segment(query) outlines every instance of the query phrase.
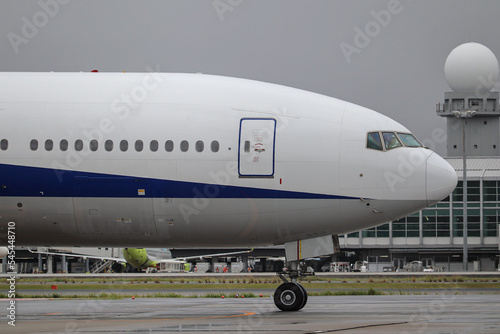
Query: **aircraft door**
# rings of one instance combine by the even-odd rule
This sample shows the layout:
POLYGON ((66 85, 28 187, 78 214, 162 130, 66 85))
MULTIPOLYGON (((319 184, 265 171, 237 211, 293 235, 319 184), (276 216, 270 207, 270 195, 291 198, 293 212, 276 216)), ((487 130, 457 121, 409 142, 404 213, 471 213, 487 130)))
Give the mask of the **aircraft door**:
POLYGON ((276 120, 265 118, 245 118, 240 120, 238 171, 240 177, 267 177, 271 178, 274 176, 275 148, 276 120))

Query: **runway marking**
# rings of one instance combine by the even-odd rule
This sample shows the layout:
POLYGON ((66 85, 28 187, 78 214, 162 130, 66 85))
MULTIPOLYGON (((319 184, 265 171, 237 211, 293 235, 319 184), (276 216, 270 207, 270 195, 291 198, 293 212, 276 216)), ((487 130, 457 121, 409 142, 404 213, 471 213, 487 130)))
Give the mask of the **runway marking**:
MULTIPOLYGON (((167 320, 192 320, 207 319, 211 319, 226 318, 239 317, 255 315, 257 313, 255 312, 243 312, 245 313, 234 315, 221 316, 205 317, 201 317, 181 318, 168 318, 167 320)), ((167 319, 154 319, 157 320, 165 320, 167 319)))
MULTIPOLYGON (((250 316, 256 314, 256 312, 244 312, 240 314, 228 315, 217 316, 201 317, 193 317, 171 318, 147 319, 102 319, 82 320, 75 320, 72 322, 93 322, 91 323, 105 321, 107 322, 112 321, 128 322, 127 321, 133 322, 140 321, 166 321, 193 320, 214 319, 218 319, 240 317, 250 316)), ((40 320, 35 321, 42 323, 51 322, 68 322, 68 320, 50 320, 46 321, 40 320)), ((44 315, 60 315, 64 313, 53 313, 41 314, 44 315)), ((34 322, 32 321, 22 321, 25 322, 34 322)))

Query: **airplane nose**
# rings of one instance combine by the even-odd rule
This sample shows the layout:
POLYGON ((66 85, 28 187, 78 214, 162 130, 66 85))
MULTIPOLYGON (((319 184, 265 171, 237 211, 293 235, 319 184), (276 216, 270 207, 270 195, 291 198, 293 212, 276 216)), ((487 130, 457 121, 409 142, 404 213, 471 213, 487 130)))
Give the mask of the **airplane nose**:
POLYGON ((427 202, 429 206, 447 197, 456 187, 458 180, 457 174, 453 167, 436 153, 432 153, 427 160, 426 169, 426 190, 427 202))

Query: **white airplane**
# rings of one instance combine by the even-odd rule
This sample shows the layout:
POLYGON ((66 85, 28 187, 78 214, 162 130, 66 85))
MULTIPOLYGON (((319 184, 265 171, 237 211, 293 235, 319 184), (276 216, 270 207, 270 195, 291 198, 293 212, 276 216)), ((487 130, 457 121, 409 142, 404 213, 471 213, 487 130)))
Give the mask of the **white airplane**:
POLYGON ((198 74, 122 73, 0 73, 0 246, 7 246, 7 226, 15 225, 15 245, 37 246, 176 247, 248 247, 285 244, 287 267, 281 276, 285 282, 275 291, 274 302, 280 310, 293 311, 303 308, 308 296, 296 277, 306 274, 300 260, 333 253, 338 246, 335 236, 371 227, 403 217, 439 201, 449 195, 457 185, 457 174, 445 160, 420 144, 407 128, 379 113, 338 99, 277 85, 247 80, 198 74))

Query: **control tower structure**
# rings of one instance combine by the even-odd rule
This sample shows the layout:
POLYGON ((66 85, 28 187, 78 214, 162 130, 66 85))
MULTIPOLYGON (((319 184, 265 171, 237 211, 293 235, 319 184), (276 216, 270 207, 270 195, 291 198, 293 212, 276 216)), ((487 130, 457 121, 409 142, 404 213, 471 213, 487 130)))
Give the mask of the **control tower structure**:
POLYGON ((500 119, 499 92, 491 91, 498 80, 499 72, 498 60, 490 49, 478 43, 465 43, 455 48, 449 55, 445 64, 445 75, 452 92, 445 92, 444 103, 437 104, 436 111, 439 116, 446 118, 447 128, 447 157, 462 156, 463 150, 462 121, 460 117, 467 115, 465 131, 466 139, 466 156, 500 156, 500 119))

